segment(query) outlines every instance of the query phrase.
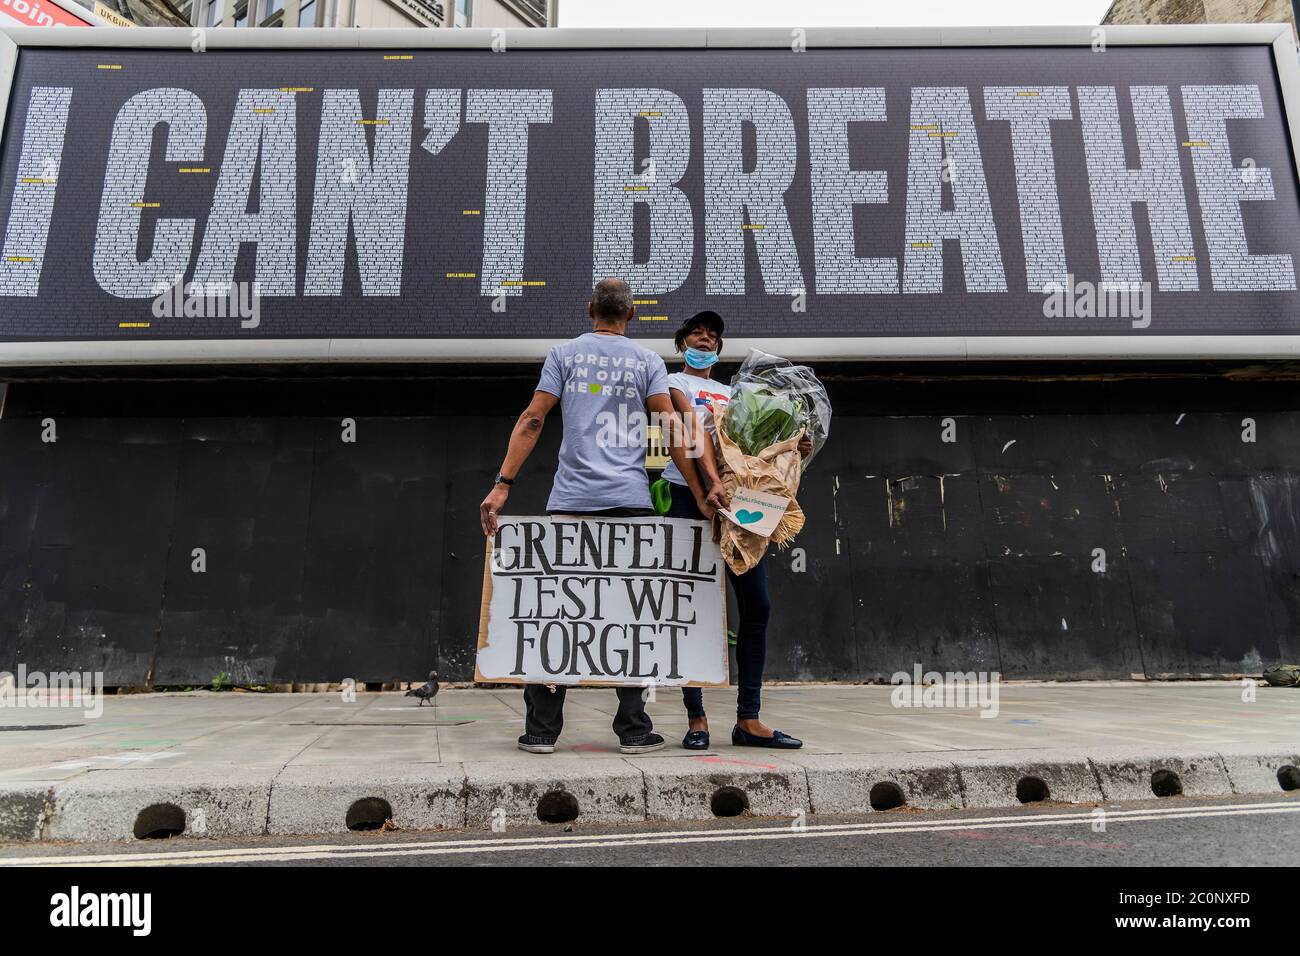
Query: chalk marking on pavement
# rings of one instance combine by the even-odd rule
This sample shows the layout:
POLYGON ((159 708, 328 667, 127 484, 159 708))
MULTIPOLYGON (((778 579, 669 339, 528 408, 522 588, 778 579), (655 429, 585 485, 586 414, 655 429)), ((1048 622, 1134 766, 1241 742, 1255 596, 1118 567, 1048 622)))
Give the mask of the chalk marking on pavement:
MULTIPOLYGON (((0 867, 33 866, 89 866, 169 865, 187 863, 230 863, 359 858, 378 856, 449 855, 489 852, 523 852, 542 849, 620 847, 841 836, 867 836, 876 834, 986 830, 1091 823, 1095 818, 1090 811, 1082 813, 1039 814, 1019 820, 1002 817, 968 818, 945 821, 899 821, 846 824, 809 824, 797 830, 784 823, 712 833, 698 830, 460 840, 381 844, 326 844, 303 846, 234 848, 166 852, 0 858, 0 867)), ((1300 802, 1106 811, 1107 823, 1147 822, 1243 815, 1258 815, 1300 812, 1300 802)))

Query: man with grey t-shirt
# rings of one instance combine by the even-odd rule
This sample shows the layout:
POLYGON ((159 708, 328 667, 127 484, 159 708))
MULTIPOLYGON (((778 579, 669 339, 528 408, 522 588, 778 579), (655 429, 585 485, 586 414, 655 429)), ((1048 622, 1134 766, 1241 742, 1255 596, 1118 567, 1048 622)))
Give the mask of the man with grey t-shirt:
MULTIPOLYGON (((630 440, 628 434, 641 435, 649 414, 665 422, 675 421, 663 359, 625 337, 626 329, 635 312, 627 282, 609 277, 596 284, 588 309, 594 330, 550 349, 532 400, 512 430, 507 452, 491 491, 479 508, 484 534, 495 536, 498 518, 521 467, 537 443, 546 415, 560 403, 564 429, 558 464, 547 505, 548 513, 613 517, 653 517, 644 462, 644 441, 630 440)), ((530 684, 525 686, 526 722, 518 747, 531 753, 552 753, 563 726, 564 687, 530 684)), ((623 753, 644 753, 664 747, 663 737, 653 732, 640 687, 616 687, 619 704, 613 723, 623 753)), ((720 485, 700 493, 702 510, 725 507, 726 497, 720 485)), ((671 457, 681 470, 688 454, 682 442, 666 435, 671 457)))

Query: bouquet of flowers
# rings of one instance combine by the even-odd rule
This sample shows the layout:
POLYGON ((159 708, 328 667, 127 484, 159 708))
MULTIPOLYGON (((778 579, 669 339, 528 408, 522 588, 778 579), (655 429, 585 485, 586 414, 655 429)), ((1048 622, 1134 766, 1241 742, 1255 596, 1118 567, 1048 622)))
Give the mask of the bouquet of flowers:
POLYGON ((769 536, 761 536, 730 521, 723 521, 721 546, 724 557, 734 573, 741 574, 755 566, 765 553, 769 540, 781 547, 788 546, 805 522, 796 498, 802 472, 826 443, 832 411, 826 391, 811 370, 754 348, 732 380, 732 394, 719 426, 720 474, 729 494, 734 495, 737 489, 753 490, 790 499, 784 514, 769 536), (812 452, 805 460, 797 448, 805 434, 812 443, 812 452))

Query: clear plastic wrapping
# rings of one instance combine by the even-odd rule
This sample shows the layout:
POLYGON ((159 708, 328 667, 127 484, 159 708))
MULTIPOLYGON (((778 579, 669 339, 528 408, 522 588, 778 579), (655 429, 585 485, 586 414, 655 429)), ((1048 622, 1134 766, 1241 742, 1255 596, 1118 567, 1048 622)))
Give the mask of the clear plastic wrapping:
POLYGON ((722 417, 722 426, 745 455, 756 456, 764 449, 794 436, 804 429, 812 442, 813 452, 801 463, 804 470, 824 445, 829 433, 831 407, 826 390, 809 367, 793 364, 789 360, 752 348, 731 382, 733 391, 722 417))

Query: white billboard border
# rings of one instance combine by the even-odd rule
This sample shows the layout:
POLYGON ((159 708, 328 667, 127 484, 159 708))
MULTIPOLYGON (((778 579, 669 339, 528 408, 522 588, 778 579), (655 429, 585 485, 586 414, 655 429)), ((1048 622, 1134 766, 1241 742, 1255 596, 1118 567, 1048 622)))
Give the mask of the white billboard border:
MULTIPOLYGON (((789 48, 797 25, 789 29, 759 28, 622 30, 573 28, 424 30, 280 28, 275 30, 187 28, 60 30, 38 27, 0 27, 0 132, 3 128, 20 47, 170 49, 190 49, 200 32, 205 50, 272 49, 452 49, 491 50, 500 37, 508 49, 789 48)), ((328 338, 0 342, 0 367, 159 364, 510 362, 540 360, 559 339, 492 339, 328 338)), ((733 353, 754 345, 798 360, 904 360, 1163 359, 1283 359, 1300 357, 1300 335, 1212 335, 1078 336, 824 337, 731 339, 733 353)), ((1290 24, 956 28, 808 28, 802 39, 807 49, 974 46, 1092 46, 1100 29, 1106 46, 1270 45, 1292 146, 1292 175, 1300 162, 1300 64, 1290 24)), ((637 339, 666 356, 673 354, 669 342, 637 339)), ((575 333, 580 312, 575 302, 575 333)))

